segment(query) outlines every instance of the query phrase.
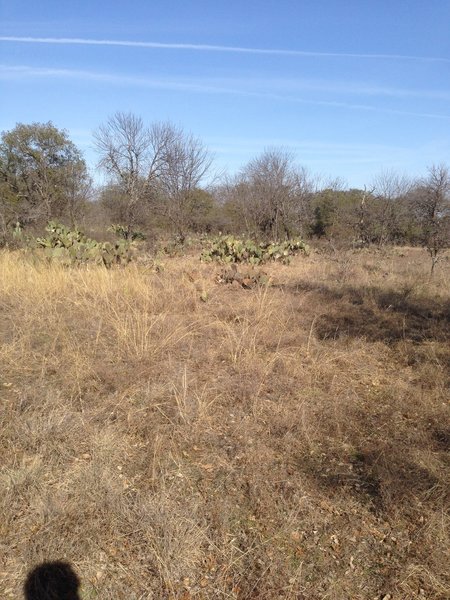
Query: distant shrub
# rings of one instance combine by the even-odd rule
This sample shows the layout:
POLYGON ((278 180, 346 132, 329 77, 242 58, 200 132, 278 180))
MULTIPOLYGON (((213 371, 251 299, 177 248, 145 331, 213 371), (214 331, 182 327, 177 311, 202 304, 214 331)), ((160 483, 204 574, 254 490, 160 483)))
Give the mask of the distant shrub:
POLYGON ((119 238, 131 241, 144 241, 146 238, 145 234, 139 231, 134 230, 130 227, 119 224, 113 224, 107 229, 116 234, 119 238))

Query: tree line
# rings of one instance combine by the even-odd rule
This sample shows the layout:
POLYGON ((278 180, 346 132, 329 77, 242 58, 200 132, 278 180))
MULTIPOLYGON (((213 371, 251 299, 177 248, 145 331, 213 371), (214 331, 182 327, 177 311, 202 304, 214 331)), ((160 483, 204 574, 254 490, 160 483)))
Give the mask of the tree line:
POLYGON ((442 163, 429 166, 425 177, 413 179, 401 176, 392 171, 381 173, 365 189, 348 189, 339 181, 325 181, 297 164, 292 154, 283 148, 267 149, 250 161, 234 176, 213 176, 213 157, 200 139, 169 122, 147 124, 135 114, 116 112, 94 132, 94 143, 98 156, 97 168, 106 175, 106 184, 94 186, 83 156, 66 132, 49 123, 17 124, 14 129, 2 133, 0 144, 0 239, 6 242, 14 229, 38 229, 51 219, 58 219, 70 225, 81 224, 95 225, 96 220, 120 225, 126 237, 137 230, 175 235, 182 243, 190 233, 225 232, 260 239, 282 240, 297 236, 327 240, 331 244, 350 243, 360 245, 408 244, 425 246, 430 253, 433 268, 441 251, 450 245, 450 169, 442 163))

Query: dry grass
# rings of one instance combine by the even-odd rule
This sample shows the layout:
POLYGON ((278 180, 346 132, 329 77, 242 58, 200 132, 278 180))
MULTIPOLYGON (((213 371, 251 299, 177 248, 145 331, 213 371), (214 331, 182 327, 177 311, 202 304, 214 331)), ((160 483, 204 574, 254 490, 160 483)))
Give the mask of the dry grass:
POLYGON ((42 560, 64 560, 71 562, 82 580, 81 599, 121 600, 210 598, 227 599, 442 599, 450 597, 448 519, 450 347, 450 262, 444 260, 430 283, 426 255, 417 249, 381 253, 359 252, 329 256, 314 254, 291 265, 271 267, 272 286, 247 290, 214 283, 217 266, 200 264, 194 257, 168 260, 165 271, 157 275, 143 265, 108 271, 97 267, 77 270, 44 265, 15 253, 0 253, 0 454, 0 597, 19 598, 26 573, 42 560))

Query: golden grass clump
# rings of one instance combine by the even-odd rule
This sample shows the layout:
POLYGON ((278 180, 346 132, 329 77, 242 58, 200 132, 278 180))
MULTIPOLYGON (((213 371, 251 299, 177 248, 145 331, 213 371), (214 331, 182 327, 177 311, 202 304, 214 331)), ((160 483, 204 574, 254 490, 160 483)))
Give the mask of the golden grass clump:
POLYGON ((450 262, 444 258, 430 281, 426 254, 418 249, 344 252, 328 255, 316 252, 289 265, 269 265, 270 284, 250 288, 216 283, 217 265, 200 263, 192 256, 169 258, 160 274, 141 263, 109 270, 96 266, 75 269, 39 262, 17 252, 0 253, 0 597, 20 599, 26 574, 43 561, 69 561, 81 580, 81 600, 206 599, 413 599, 443 600, 450 597, 448 524, 450 356, 450 262))

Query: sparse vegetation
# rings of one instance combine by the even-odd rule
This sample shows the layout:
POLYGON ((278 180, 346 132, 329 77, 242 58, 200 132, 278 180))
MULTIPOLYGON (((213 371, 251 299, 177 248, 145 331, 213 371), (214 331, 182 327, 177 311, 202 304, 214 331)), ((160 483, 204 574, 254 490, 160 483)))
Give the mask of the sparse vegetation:
POLYGON ((199 262, 197 249, 191 256, 166 257, 164 271, 149 269, 145 261, 110 269, 88 262, 83 269, 68 268, 56 261, 41 262, 18 250, 0 252, 0 456, 0 587, 2 598, 18 598, 28 570, 41 561, 65 561, 73 565, 80 579, 82 600, 195 599, 413 599, 444 600, 450 596, 448 520, 450 345, 450 261, 445 251, 431 281, 425 250, 418 248, 322 252, 293 258, 290 266, 267 261, 264 285, 218 285, 223 266, 199 262))

